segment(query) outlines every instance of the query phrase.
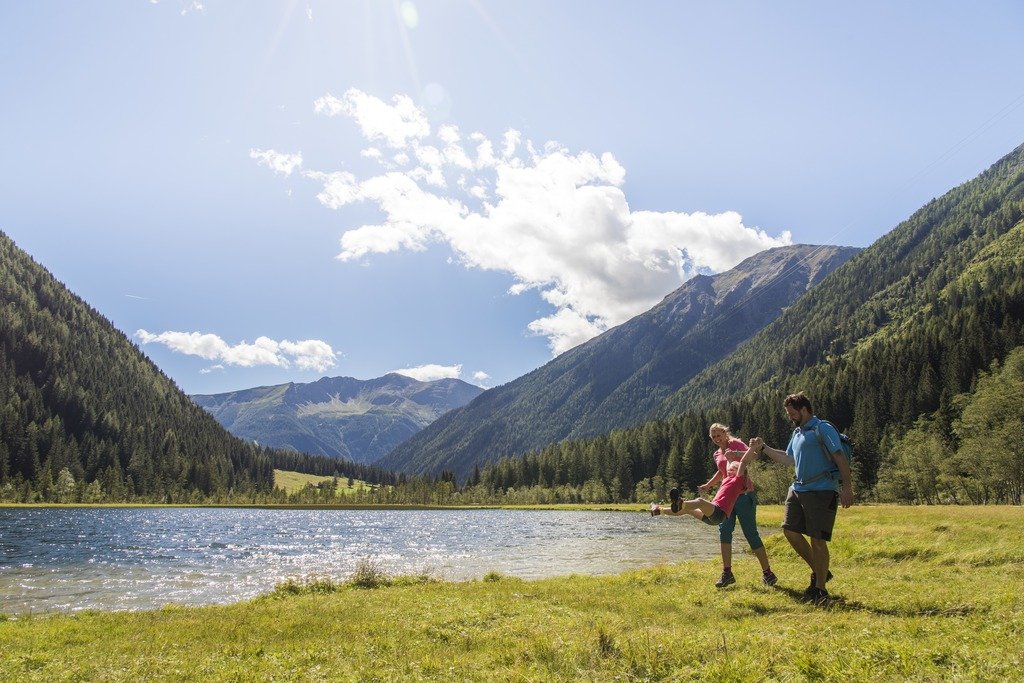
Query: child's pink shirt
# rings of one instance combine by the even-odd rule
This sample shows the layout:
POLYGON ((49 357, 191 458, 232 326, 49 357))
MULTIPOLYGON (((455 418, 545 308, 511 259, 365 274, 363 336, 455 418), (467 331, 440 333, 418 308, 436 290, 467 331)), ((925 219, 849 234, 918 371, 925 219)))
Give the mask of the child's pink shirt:
POLYGON ((749 476, 740 477, 733 475, 729 475, 723 481, 712 501, 713 504, 722 509, 727 517, 731 516, 735 503, 739 496, 745 492, 750 484, 749 476))

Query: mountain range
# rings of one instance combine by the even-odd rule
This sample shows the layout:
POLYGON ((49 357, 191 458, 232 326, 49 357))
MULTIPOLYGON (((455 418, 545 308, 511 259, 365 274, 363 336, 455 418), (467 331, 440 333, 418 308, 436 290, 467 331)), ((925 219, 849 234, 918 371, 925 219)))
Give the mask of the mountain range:
POLYGON ((290 383, 209 395, 195 395, 191 398, 234 435, 261 444, 363 463, 372 463, 448 411, 462 406, 479 395, 484 389, 457 379, 444 379, 422 382, 395 372, 376 379, 360 380, 349 377, 324 378, 311 383, 290 383))
POLYGON ((502 456, 520 454, 563 439, 595 435, 642 422, 687 381, 710 364, 722 358, 778 316, 787 307, 859 251, 850 247, 795 245, 766 250, 748 258, 726 273, 694 276, 650 310, 561 355, 540 368, 506 384, 486 391, 463 408, 451 411, 376 462, 379 467, 423 474, 451 470, 463 478, 476 466, 491 462, 502 456))

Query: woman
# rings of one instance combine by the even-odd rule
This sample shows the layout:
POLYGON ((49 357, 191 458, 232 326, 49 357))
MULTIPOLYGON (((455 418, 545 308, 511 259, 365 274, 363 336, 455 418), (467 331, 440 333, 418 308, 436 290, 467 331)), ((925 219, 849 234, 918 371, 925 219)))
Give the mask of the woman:
MULTIPOLYGON (((749 482, 747 489, 736 501, 731 513, 719 526, 723 571, 720 579, 715 585, 720 588, 735 583, 736 580, 731 570, 732 548, 732 539, 737 519, 739 520, 742 531, 753 553, 760 563, 763 573, 762 579, 765 584, 771 586, 777 582, 777 576, 772 572, 764 545, 758 533, 756 519, 756 500, 753 483, 749 482)), ((748 449, 744 442, 732 436, 728 426, 716 422, 709 427, 709 437, 719 448, 713 455, 717 470, 713 477, 706 483, 698 487, 699 492, 704 493, 725 478, 728 462, 739 460, 748 449)))

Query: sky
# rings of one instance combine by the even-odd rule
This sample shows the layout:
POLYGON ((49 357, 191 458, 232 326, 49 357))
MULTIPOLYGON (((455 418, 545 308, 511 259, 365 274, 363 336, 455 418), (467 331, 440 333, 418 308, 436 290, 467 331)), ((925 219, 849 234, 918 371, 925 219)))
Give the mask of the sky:
POLYGON ((165 0, 77 3, 0 3, 0 229, 121 330, 187 393, 206 394, 336 375, 370 379, 396 370, 423 380, 454 376, 488 388, 503 384, 654 305, 695 273, 723 272, 759 250, 791 243, 868 246, 931 199, 975 176, 1024 141, 1024 5, 1018 2, 821 3, 408 0, 241 2, 165 0))

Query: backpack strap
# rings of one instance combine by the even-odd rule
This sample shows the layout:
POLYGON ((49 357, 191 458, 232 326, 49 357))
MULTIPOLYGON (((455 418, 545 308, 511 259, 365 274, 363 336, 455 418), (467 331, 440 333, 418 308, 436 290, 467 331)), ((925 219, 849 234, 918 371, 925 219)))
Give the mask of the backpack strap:
MULTIPOLYGON (((826 469, 807 479, 799 480, 794 476, 794 483, 804 485, 818 481, 826 477, 831 477, 839 471, 822 437, 817 424, 813 429, 823 454, 831 462, 833 466, 826 469)), ((823 422, 831 424, 819 419, 819 424, 823 422)), ((797 426, 797 430, 802 429, 797 426)))

